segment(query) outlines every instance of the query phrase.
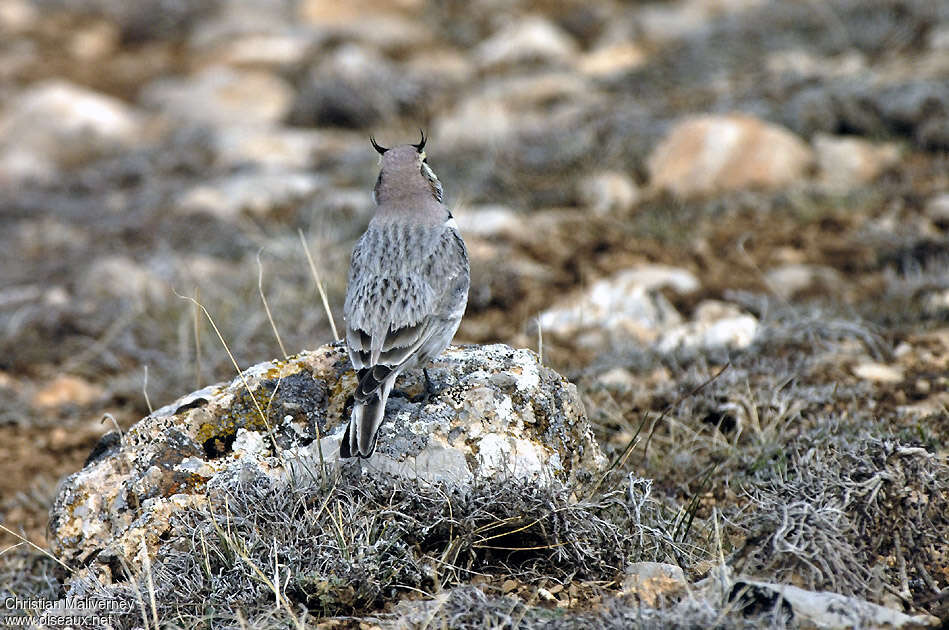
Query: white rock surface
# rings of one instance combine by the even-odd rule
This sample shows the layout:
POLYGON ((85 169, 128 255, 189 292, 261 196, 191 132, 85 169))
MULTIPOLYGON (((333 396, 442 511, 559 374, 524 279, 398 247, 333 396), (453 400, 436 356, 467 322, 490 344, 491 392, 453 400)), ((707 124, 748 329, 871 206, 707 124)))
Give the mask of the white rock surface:
POLYGON ((218 128, 213 141, 218 165, 225 167, 245 166, 250 164, 267 169, 304 169, 311 166, 314 155, 327 143, 326 134, 316 130, 281 127, 247 127, 236 126, 218 128))
POLYGON ((302 65, 306 60, 314 40, 313 34, 303 31, 293 31, 273 34, 263 33, 244 34, 228 40, 217 42, 217 49, 212 52, 216 62, 225 65, 264 69, 278 69, 302 65))
POLYGON ((891 365, 874 362, 863 362, 852 367, 853 374, 864 380, 881 383, 886 383, 893 384, 902 382, 904 378, 903 369, 897 365, 891 365))
POLYGON ((672 564, 653 562, 635 562, 626 568, 626 576, 623 580, 622 591, 625 596, 635 597, 638 602, 650 607, 658 607, 662 602, 664 598, 670 598, 679 594, 687 589, 689 585, 681 568, 672 564))
POLYGON ((507 66, 529 61, 554 62, 570 59, 576 52, 577 46, 567 33, 549 21, 539 16, 530 16, 514 21, 508 21, 493 35, 481 43, 475 51, 475 58, 482 67, 507 66))
POLYGON ((551 115, 550 102, 561 102, 578 104, 599 98, 593 85, 587 78, 572 72, 550 71, 534 74, 486 81, 484 86, 465 95, 455 107, 444 112, 436 119, 433 135, 446 145, 458 145, 489 146, 502 142, 515 133, 540 128, 549 123, 551 115))
POLYGON ((590 175, 579 182, 578 193, 581 202, 597 214, 603 214, 613 211, 628 211, 639 201, 641 194, 636 184, 629 175, 615 171, 601 171, 590 175))
POLYGON ((176 120, 213 125, 234 125, 243 126, 275 123, 285 116, 292 104, 294 90, 287 82, 272 73, 256 70, 240 70, 224 66, 210 66, 191 76, 186 77, 157 79, 144 87, 140 98, 145 106, 159 110, 176 120))
POLYGON ((941 223, 949 223, 949 193, 943 193, 935 196, 928 200, 925 210, 927 216, 933 221, 941 223))
POLYGON ((61 167, 76 166, 95 158, 127 149, 142 141, 143 117, 131 107, 119 100, 60 80, 51 80, 33 85, 9 101, 0 117, 0 186, 13 184, 23 180, 50 181, 61 167))
POLYGON ((718 348, 743 349, 752 343, 757 333, 759 325, 758 319, 734 305, 714 300, 705 300, 697 308, 693 320, 671 328, 663 333, 656 346, 658 351, 667 353, 682 349, 693 349, 704 350, 718 348))
POLYGON ((842 275, 831 267, 819 265, 801 264, 794 263, 784 265, 768 270, 764 275, 768 288, 781 298, 788 299, 801 292, 819 287, 834 292, 841 290, 844 284, 842 275))
POLYGON ((139 305, 149 302, 162 302, 173 295, 171 286, 153 271, 145 266, 126 256, 107 256, 94 260, 84 275, 78 291, 80 299, 94 301, 106 298, 129 300, 139 305))
POLYGON ((269 216, 311 195, 323 185, 323 180, 320 176, 307 172, 292 172, 279 172, 238 173, 194 187, 181 195, 176 206, 176 211, 184 214, 207 213, 224 220, 235 220, 243 213, 259 217, 269 216))
POLYGON ((565 299, 562 304, 545 311, 540 315, 539 321, 544 333, 567 339, 573 339, 579 346, 595 349, 616 340, 633 339, 643 342, 652 342, 665 330, 682 323, 682 317, 658 290, 667 286, 684 294, 699 288, 699 281, 688 271, 662 265, 644 265, 617 273, 611 277, 597 281, 582 295, 565 299))
POLYGON ((676 125, 665 139, 653 151, 647 159, 651 187, 669 191, 682 197, 693 197, 717 192, 756 188, 767 189, 783 187, 802 179, 813 160, 813 153, 809 146, 788 130, 747 115, 735 114, 724 116, 705 115, 688 118, 676 125))
POLYGON ((826 186, 834 190, 847 190, 874 180, 887 169, 897 164, 901 155, 900 147, 894 143, 874 143, 860 138, 833 136, 825 134, 817 134, 812 141, 819 170, 819 180, 826 186))
POLYGON ((399 10, 407 3, 380 3, 367 5, 360 2, 328 2, 324 0, 302 0, 296 3, 297 13, 302 24, 342 40, 355 40, 388 52, 404 52, 426 47, 432 42, 433 35, 427 22, 399 10))
MULTIPOLYGON (((568 482, 588 480, 605 466, 574 385, 539 363, 534 353, 502 345, 451 347, 428 370, 434 390, 428 402, 417 401, 425 386, 421 369, 402 376, 396 387, 404 393, 390 397, 374 456, 362 462, 338 459, 338 444, 348 416, 356 379, 342 344, 333 344, 283 360, 259 364, 244 370, 247 388, 241 378, 204 388, 155 411, 120 436, 113 433, 102 440, 83 469, 65 480, 51 513, 50 542, 57 556, 76 567, 93 553, 100 559, 116 558, 140 568, 142 540, 151 553, 161 544, 161 534, 176 526, 174 515, 185 509, 208 509, 208 491, 260 478, 301 479, 317 473, 321 459, 331 465, 362 465, 364 473, 398 475, 407 478, 465 484, 476 477, 513 475, 543 483, 553 480, 568 482)), ((81 572, 111 580, 107 564, 94 562, 81 572)))
POLYGON ((655 43, 666 43, 682 39, 708 28, 713 19, 722 14, 737 13, 763 4, 764 0, 675 0, 668 2, 646 4, 638 14, 638 24, 644 38, 655 43))
POLYGON ((576 66, 581 73, 595 77, 609 77, 631 71, 645 64, 649 58, 643 47, 623 41, 618 43, 604 46, 591 51, 580 56, 577 61, 576 66))
POLYGON ((922 628, 939 626, 940 621, 936 618, 925 614, 911 615, 863 600, 825 591, 809 591, 795 586, 743 579, 735 582, 738 588, 749 588, 756 594, 762 594, 773 599, 777 597, 787 604, 797 619, 806 623, 808 627, 815 627, 824 630, 847 630, 855 628, 876 629, 922 628))
POLYGON ((456 221, 463 235, 472 235, 487 238, 498 236, 510 236, 515 235, 524 228, 525 218, 520 216, 511 209, 500 205, 481 205, 461 208, 455 215, 456 221))

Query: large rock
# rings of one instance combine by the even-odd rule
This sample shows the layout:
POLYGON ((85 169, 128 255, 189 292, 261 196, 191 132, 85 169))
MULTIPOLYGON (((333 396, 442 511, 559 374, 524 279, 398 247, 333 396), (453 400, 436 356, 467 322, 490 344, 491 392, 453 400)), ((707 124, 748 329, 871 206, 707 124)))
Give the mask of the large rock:
POLYGON ((212 141, 217 165, 226 168, 254 166, 261 169, 278 170, 295 169, 299 170, 311 168, 316 155, 330 154, 329 148, 339 150, 340 140, 331 137, 326 133, 321 131, 288 127, 254 127, 228 126, 217 128, 212 141))
MULTIPOLYGON (((49 540, 56 556, 109 582, 123 562, 134 569, 142 566, 141 545, 152 553, 176 524, 175 516, 184 510, 226 509, 215 503, 221 491, 233 490, 236 484, 262 478, 299 480, 319 475, 321 460, 337 466, 340 436, 348 418, 356 378, 342 344, 336 343, 283 360, 255 365, 231 382, 206 387, 153 412, 122 435, 108 433, 90 455, 85 467, 65 480, 50 516, 49 540)), ((428 371, 432 384, 431 398, 423 402, 424 378, 420 369, 404 375, 396 385, 404 394, 391 397, 375 455, 367 461, 344 460, 369 472, 465 485, 477 477, 511 475, 529 479, 571 481, 588 479, 604 464, 574 385, 540 364, 533 352, 494 345, 449 348, 428 371)))
POLYGON ((787 130, 746 115, 735 114, 726 116, 699 116, 686 119, 677 125, 647 159, 651 185, 657 189, 666 190, 684 197, 698 196, 717 192, 755 188, 770 189, 783 187, 796 182, 803 177, 813 161, 813 152, 802 140, 787 130))

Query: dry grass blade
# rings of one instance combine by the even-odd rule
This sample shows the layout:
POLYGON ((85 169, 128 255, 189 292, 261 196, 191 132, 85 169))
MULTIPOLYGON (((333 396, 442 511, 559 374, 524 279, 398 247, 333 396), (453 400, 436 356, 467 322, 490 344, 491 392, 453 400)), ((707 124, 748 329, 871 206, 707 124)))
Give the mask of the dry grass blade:
POLYGON ((251 389, 247 380, 219 329, 207 309, 193 298, 175 292, 176 296, 182 299, 189 300, 199 308, 204 313, 225 350, 231 362, 243 384, 262 421, 267 428, 275 453, 280 454, 281 452, 276 442, 268 417, 251 389))
POLYGON ((142 533, 140 548, 143 559, 143 568, 146 578, 153 623, 156 629, 160 628, 157 609, 154 581, 151 566, 151 560, 145 540, 144 533, 142 533))
MULTIPOLYGON (((68 571, 69 573, 73 573, 74 569, 56 557, 47 550, 40 547, 31 541, 22 536, 16 532, 8 528, 2 524, 0 524, 0 530, 18 539, 22 542, 51 559, 68 571)), ((5 552, 12 548, 12 547, 3 550, 5 552)))
POLYGON ((256 261, 258 268, 258 291, 266 313, 269 322, 282 354, 286 360, 289 356, 287 352, 274 320, 263 289, 263 267, 261 259, 262 248, 257 252, 256 261))
POLYGON ((334 340, 339 341, 340 337, 328 301, 325 290, 307 243, 302 229, 298 229, 298 233, 306 256, 312 276, 319 292, 322 302, 325 311, 333 333, 334 340))
POLYGON ((150 401, 147 389, 148 387, 148 366, 145 364, 144 369, 143 385, 142 390, 146 403, 148 409, 150 414, 154 412, 152 405, 150 401))
POLYGON ((201 355, 200 330, 198 308, 200 294, 198 287, 195 287, 194 293, 192 314, 193 326, 193 332, 195 347, 195 387, 201 389, 201 355))

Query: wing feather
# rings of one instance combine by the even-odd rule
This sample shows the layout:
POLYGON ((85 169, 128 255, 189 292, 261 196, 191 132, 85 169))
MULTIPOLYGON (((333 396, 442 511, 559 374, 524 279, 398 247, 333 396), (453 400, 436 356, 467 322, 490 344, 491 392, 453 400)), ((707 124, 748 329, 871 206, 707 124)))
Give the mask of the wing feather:
POLYGON ((359 241, 353 253, 344 313, 347 325, 347 344, 352 363, 359 373, 358 397, 369 397, 390 374, 411 367, 420 349, 428 347, 433 335, 445 329, 436 322, 461 319, 468 288, 468 265, 466 248, 454 226, 445 224, 431 227, 371 226, 359 241))

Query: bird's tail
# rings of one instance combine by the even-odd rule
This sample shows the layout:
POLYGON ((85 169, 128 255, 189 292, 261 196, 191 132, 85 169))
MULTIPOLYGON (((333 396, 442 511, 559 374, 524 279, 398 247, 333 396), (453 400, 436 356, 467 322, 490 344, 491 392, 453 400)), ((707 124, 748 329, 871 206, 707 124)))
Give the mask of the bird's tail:
POLYGON ((369 458, 373 453, 376 445, 377 432, 384 418, 386 402, 391 388, 384 384, 363 401, 355 401, 350 421, 345 431, 340 447, 340 457, 344 458, 357 457, 369 458))

